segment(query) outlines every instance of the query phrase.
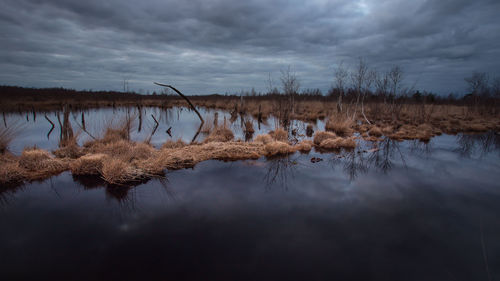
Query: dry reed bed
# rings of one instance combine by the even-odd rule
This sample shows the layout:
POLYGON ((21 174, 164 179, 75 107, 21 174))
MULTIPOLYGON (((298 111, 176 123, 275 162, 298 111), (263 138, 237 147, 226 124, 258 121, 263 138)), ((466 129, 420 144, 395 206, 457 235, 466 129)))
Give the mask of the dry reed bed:
POLYGON ((235 141, 232 133, 228 128, 219 127, 201 143, 186 144, 180 140, 165 142, 161 149, 157 149, 145 143, 129 141, 124 134, 112 129, 108 129, 102 138, 87 142, 81 147, 72 144, 51 153, 40 149, 25 149, 19 157, 6 152, 0 155, 0 185, 8 185, 45 179, 65 171, 69 171, 76 176, 98 176, 111 185, 124 185, 150 178, 163 176, 165 169, 172 170, 192 167, 203 161, 210 160, 217 160, 230 161, 252 159, 257 159, 261 157, 271 157, 291 154, 297 151, 308 152, 314 147, 321 149, 335 150, 341 148, 353 148, 356 144, 353 137, 343 138, 327 132, 317 132, 313 141, 304 140, 293 145, 288 141, 288 135, 286 131, 278 129, 266 134, 257 136, 253 142, 235 141))

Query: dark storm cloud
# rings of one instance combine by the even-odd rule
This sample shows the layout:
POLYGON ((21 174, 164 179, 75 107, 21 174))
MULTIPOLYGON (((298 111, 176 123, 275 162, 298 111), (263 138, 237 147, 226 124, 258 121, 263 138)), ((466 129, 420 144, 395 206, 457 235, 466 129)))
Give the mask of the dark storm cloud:
POLYGON ((332 82, 333 67, 342 60, 351 65, 362 55, 373 68, 382 71, 395 64, 401 65, 405 71, 407 84, 417 83, 417 88, 447 93, 464 90, 463 78, 475 70, 490 72, 498 75, 498 57, 500 53, 500 39, 497 35, 500 25, 497 14, 500 9, 499 1, 466 1, 462 0, 428 1, 346 1, 232 1, 228 0, 164 1, 84 1, 70 0, 46 1, 24 0, 1 0, 0 21, 0 84, 13 84, 25 86, 61 86, 82 89, 120 89, 123 79, 127 79, 134 90, 155 90, 151 82, 157 80, 173 83, 189 93, 212 93, 254 88, 264 91, 269 71, 278 82, 279 70, 291 65, 298 75, 303 87, 328 89, 332 82))

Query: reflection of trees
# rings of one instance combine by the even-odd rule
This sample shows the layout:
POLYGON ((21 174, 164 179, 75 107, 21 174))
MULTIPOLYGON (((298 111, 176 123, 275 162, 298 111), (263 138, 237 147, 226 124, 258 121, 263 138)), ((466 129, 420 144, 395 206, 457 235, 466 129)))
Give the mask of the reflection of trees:
POLYGON ((384 173, 388 173, 392 169, 393 165, 393 161, 396 156, 396 152, 402 161, 404 165, 406 165, 404 156, 400 149, 400 144, 398 141, 388 138, 384 138, 383 141, 378 143, 378 147, 373 150, 370 154, 368 158, 368 162, 379 170, 384 173))
POLYGON ((363 154, 362 153, 358 153, 355 151, 348 151, 344 158, 343 168, 345 173, 349 175, 349 180, 353 180, 357 177, 359 173, 366 173, 368 170, 367 162, 363 154))
POLYGON ((343 170, 349 177, 351 181, 356 179, 361 174, 367 173, 371 167, 373 167, 384 173, 388 173, 392 169, 395 158, 399 156, 404 165, 406 166, 405 158, 399 147, 399 142, 388 138, 386 138, 382 141, 377 143, 372 149, 366 150, 359 148, 351 151, 347 151, 343 154, 337 157, 335 157, 329 161, 333 169, 338 165, 342 165, 343 170))
POLYGON ((480 158, 486 154, 495 150, 500 150, 500 136, 494 132, 490 132, 482 134, 464 134, 464 133, 457 135, 457 141, 458 147, 454 151, 459 153, 463 157, 469 158, 478 153, 480 158))
POLYGON ((294 176, 294 175, 297 170, 297 161, 289 155, 285 156, 268 158, 266 162, 267 171, 264 178, 266 183, 268 187, 276 183, 280 183, 285 189, 288 187, 288 182, 289 178, 294 176))
POLYGON ((433 144, 432 138, 430 141, 426 141, 414 140, 409 141, 410 143, 410 152, 418 154, 425 156, 430 156, 432 152, 433 148, 432 144, 433 144))

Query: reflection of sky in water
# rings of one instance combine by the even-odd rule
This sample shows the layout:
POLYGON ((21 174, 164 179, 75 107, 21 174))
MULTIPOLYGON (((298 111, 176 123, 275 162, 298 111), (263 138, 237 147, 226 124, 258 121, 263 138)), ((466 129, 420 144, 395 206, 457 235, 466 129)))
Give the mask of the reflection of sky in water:
MULTIPOLYGON (((135 141, 144 141, 150 136, 156 124, 151 115, 155 116, 160 124, 151 139, 151 143, 156 147, 160 147, 164 142, 170 139, 176 140, 180 138, 187 142, 191 141, 200 125, 200 121, 194 112, 186 108, 172 108, 168 109, 152 108, 142 108, 142 126, 139 126, 139 109, 135 107, 111 109, 113 108, 92 109, 84 111, 86 130, 96 137, 102 136, 104 128, 110 124, 119 124, 121 120, 125 120, 128 114, 134 121, 132 125, 131 138, 135 141), (170 126, 172 138, 166 132, 170 126)), ((38 113, 35 120, 32 114, 23 115, 19 114, 6 114, 6 121, 9 126, 14 125, 21 128, 9 147, 14 154, 20 154, 24 147, 36 146, 39 148, 53 150, 57 148, 59 139, 60 129, 56 112, 51 112, 46 115, 56 126, 48 139, 47 135, 51 128, 51 124, 46 120, 43 113, 38 113)), ((230 122, 231 116, 229 112, 206 109, 198 109, 206 122, 214 122, 214 112, 218 112, 218 124, 222 126, 225 117, 227 126, 235 133, 235 139, 245 139, 241 115, 232 123, 230 122)), ((70 121, 74 132, 79 135, 79 143, 82 144, 91 139, 87 134, 81 130, 82 124, 82 111, 70 113, 70 121)), ((259 128, 258 122, 250 116, 244 116, 244 120, 251 120, 254 125, 255 135, 266 133, 275 128, 278 120, 272 117, 268 118, 265 123, 261 123, 259 128)), ((300 134, 305 134, 305 123, 294 120, 300 134)), ((324 130, 324 122, 318 121, 317 126, 324 130)), ((204 135, 200 134, 197 140, 203 140, 204 135)), ((62 123, 63 117, 62 111, 59 115, 62 123)))
MULTIPOLYGON (((426 145, 409 141, 381 143, 379 152, 367 153, 320 154, 313 151, 308 155, 297 154, 281 159, 230 162, 208 161, 199 164, 195 168, 169 172, 163 182, 156 180, 120 192, 104 187, 86 187, 74 182, 69 172, 45 181, 2 193, 0 215, 0 266, 3 276, 30 279, 48 276, 57 279, 75 278, 84 280, 151 279, 156 276, 171 279, 275 280, 279 279, 404 280, 487 280, 481 239, 484 243, 492 281, 500 278, 500 226, 499 222, 500 206, 500 158, 498 144, 480 157, 465 157, 456 136, 439 136, 426 145), (309 161, 314 156, 325 160, 314 164, 309 161), (381 168, 388 160, 389 169, 381 168)), ((479 151, 485 146, 484 139, 475 137, 474 150, 479 151)))

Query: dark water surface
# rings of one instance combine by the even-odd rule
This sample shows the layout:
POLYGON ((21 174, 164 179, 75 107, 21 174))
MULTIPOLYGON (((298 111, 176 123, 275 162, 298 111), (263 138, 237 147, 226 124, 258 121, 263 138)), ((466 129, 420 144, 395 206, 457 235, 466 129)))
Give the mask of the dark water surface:
POLYGON ((155 180, 133 187, 107 187, 88 179, 74 179, 69 172, 51 179, 0 192, 0 280, 359 280, 500 280, 500 140, 495 134, 470 136, 442 136, 431 139, 431 143, 383 141, 378 151, 368 152, 369 147, 361 147, 358 151, 335 154, 296 154, 286 158, 268 160, 227 162, 215 161, 204 162, 191 169, 169 172, 163 181, 155 180), (311 157, 321 157, 323 161, 311 164, 311 157))

